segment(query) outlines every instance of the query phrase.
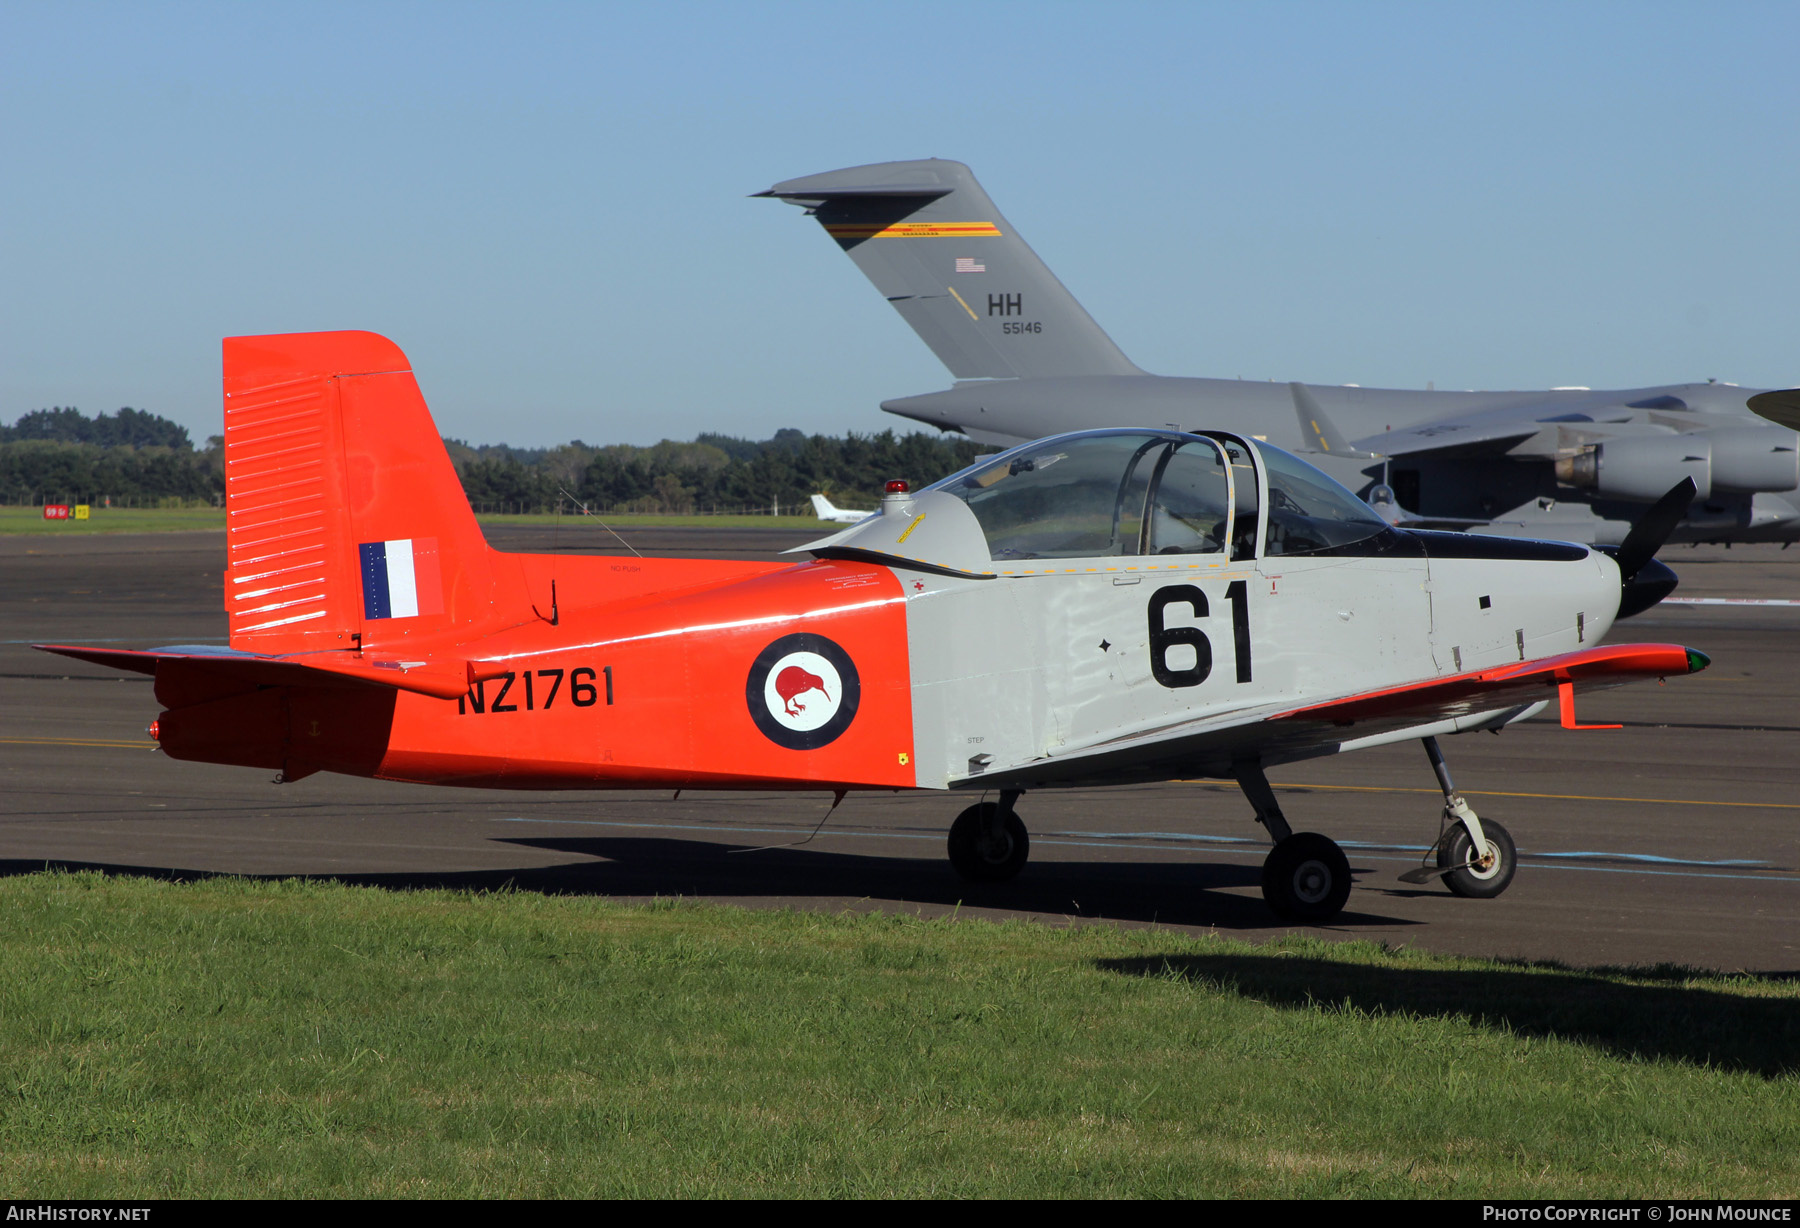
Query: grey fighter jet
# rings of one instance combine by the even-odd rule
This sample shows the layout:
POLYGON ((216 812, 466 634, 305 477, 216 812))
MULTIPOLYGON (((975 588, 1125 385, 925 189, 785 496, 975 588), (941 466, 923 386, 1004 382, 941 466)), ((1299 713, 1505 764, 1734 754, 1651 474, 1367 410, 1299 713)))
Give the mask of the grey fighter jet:
POLYGON ((874 164, 788 180, 758 194, 803 206, 840 245, 956 377, 952 389, 883 401, 886 411, 1004 447, 1058 432, 1098 427, 1207 428, 1234 431, 1302 454, 1370 502, 1393 524, 1617 546, 1649 505, 1689 478, 1697 493, 1673 535, 1675 541, 1794 541, 1800 533, 1800 389, 1756 390, 1712 382, 1618 390, 1568 389, 1498 392, 1419 391, 1156 376, 1132 364, 997 210, 966 165, 935 159, 874 164))

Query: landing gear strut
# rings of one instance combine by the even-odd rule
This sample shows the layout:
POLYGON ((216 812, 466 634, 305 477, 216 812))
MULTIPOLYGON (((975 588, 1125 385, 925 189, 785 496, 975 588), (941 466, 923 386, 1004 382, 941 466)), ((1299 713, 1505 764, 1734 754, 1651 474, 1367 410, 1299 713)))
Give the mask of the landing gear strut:
POLYGON ((1347 859, 1337 844, 1319 833, 1293 833, 1281 811, 1259 763, 1242 763, 1233 765, 1234 776, 1275 845, 1262 866, 1262 894, 1274 913, 1286 919, 1317 923, 1327 921, 1341 911, 1351 890, 1351 874, 1347 859))
POLYGON ((1421 740, 1445 798, 1439 838, 1434 846, 1436 866, 1423 865, 1400 876, 1402 881, 1419 885, 1439 876, 1452 893, 1469 898, 1494 898, 1506 890, 1516 870, 1516 849, 1510 834, 1497 821, 1480 819, 1454 786, 1435 736, 1421 740))
POLYGON ((1029 838, 1024 824, 1013 811, 1022 790, 1003 790, 998 803, 982 802, 968 808, 954 821, 949 833, 948 852, 952 866, 960 877, 970 882, 1001 882, 1014 878, 1026 864, 1029 854, 1029 838))

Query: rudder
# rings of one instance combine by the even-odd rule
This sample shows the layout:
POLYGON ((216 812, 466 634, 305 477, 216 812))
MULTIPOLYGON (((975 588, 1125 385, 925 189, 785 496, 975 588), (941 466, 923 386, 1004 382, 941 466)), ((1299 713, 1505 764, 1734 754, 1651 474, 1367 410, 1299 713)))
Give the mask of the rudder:
POLYGON ((226 604, 233 648, 272 654, 396 645, 471 629, 498 614, 495 558, 477 524, 403 352, 388 339, 364 331, 227 338, 223 344, 227 542, 226 604))

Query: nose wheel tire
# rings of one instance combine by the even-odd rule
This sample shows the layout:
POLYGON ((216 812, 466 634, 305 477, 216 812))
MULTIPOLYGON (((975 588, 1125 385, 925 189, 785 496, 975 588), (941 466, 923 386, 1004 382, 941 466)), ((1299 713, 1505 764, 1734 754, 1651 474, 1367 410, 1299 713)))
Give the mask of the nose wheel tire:
POLYGON ((1351 875, 1347 859, 1336 842, 1316 833, 1296 833, 1276 844, 1265 861, 1262 873, 1262 889, 1265 900, 1276 914, 1286 919, 1317 923, 1328 920, 1340 912, 1347 900, 1351 887, 1351 875))
POLYGON ((1506 890, 1513 878, 1516 867, 1516 852, 1513 840, 1505 828, 1493 820, 1481 819, 1481 830, 1491 849, 1488 858, 1476 860, 1473 855, 1473 842, 1466 828, 1458 823, 1439 847, 1437 861, 1439 868, 1458 867, 1443 875, 1443 881, 1450 891, 1462 897, 1483 899, 1496 897, 1506 890))
POLYGON ((1014 878, 1026 864, 1029 854, 1029 840, 1025 826, 1015 814, 1008 813, 1002 822, 999 818, 999 805, 988 802, 971 806, 956 818, 949 832, 948 853, 953 868, 960 877, 969 882, 1002 882, 1014 878))

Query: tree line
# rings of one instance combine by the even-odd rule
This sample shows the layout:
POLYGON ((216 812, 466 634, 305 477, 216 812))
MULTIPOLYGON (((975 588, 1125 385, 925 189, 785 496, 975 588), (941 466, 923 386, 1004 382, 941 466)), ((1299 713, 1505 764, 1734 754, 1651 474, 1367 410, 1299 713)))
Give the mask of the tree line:
POLYGON ((984 449, 960 436, 886 431, 871 435, 811 436, 790 427, 761 442, 707 433, 690 442, 665 441, 652 446, 571 444, 532 454, 501 448, 476 449, 454 440, 447 441, 467 495, 478 510, 548 510, 572 499, 596 511, 680 513, 801 508, 812 493, 825 493, 846 506, 873 507, 888 479, 903 478, 920 487, 967 465, 984 449))
POLYGON ((119 501, 132 504, 223 502, 222 438, 213 438, 206 449, 194 449, 186 428, 158 415, 129 407, 90 418, 74 407, 59 407, 22 414, 11 427, 0 423, 0 502, 33 504, 119 501))
POLYGON ((74 407, 56 407, 24 414, 11 426, 0 425, 0 444, 29 441, 89 444, 104 447, 150 447, 174 450, 191 450, 191 441, 186 428, 158 415, 124 406, 114 415, 102 413, 90 419, 74 407))
MULTIPOLYGON (((760 442, 707 432, 690 442, 666 441, 646 447, 573 442, 553 448, 529 449, 444 440, 467 495, 478 512, 548 511, 579 504, 596 511, 676 513, 799 510, 812 493, 824 492, 846 506, 873 507, 886 481, 903 477, 919 487, 969 464, 983 449, 958 435, 898 434, 823 436, 787 428, 760 442)), ((223 439, 216 435, 195 449, 186 429, 158 415, 130 408, 90 418, 73 407, 26 413, 11 426, 0 425, 0 503, 132 503, 175 502, 223 504, 223 439)))

